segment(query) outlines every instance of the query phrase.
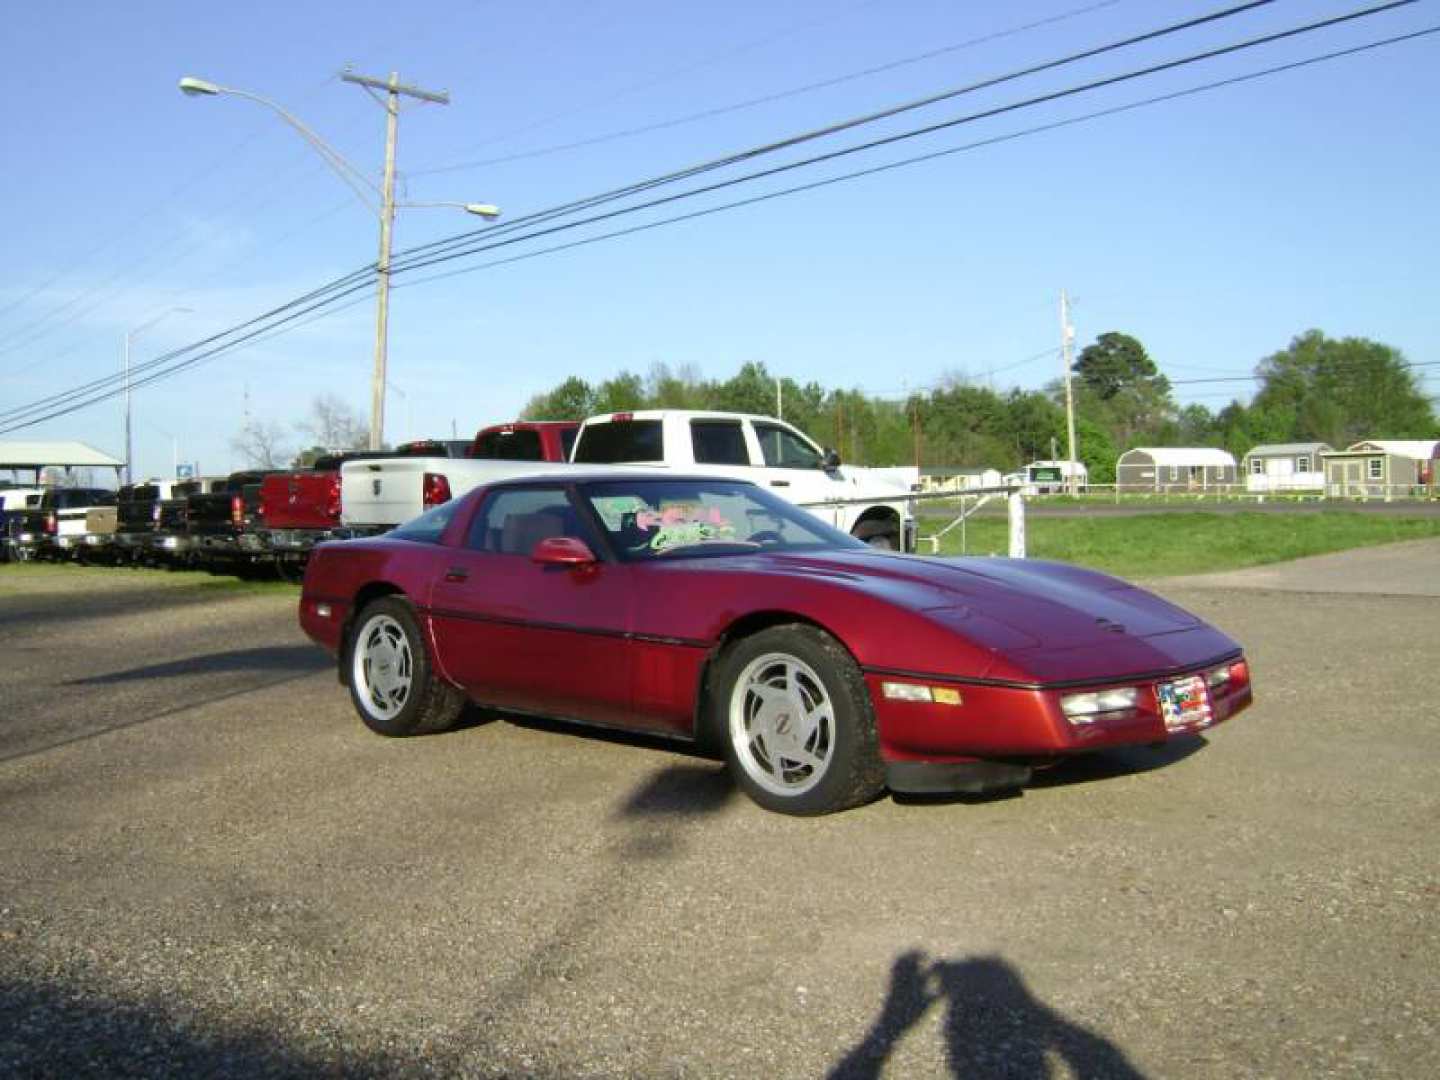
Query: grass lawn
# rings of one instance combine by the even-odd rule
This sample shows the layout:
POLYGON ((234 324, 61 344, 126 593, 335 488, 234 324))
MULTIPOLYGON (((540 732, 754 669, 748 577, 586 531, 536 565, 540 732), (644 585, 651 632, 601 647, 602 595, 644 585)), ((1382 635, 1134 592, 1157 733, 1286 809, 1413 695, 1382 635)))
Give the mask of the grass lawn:
MULTIPOLYGON (((1032 557, 1065 561, 1135 579, 1228 570, 1364 546, 1440 536, 1440 518, 1374 516, 1337 511, 1308 514, 1238 513, 1163 513, 1107 518, 1028 517, 1027 522, 1027 554, 1032 557)), ((1004 518, 982 517, 966 523, 968 554, 1004 554, 1008 547, 1008 526, 1004 518)), ((962 554, 958 527, 943 540, 940 554, 962 554)))
POLYGON ((296 593, 298 588, 279 581, 268 568, 257 570, 257 578, 251 579, 192 570, 172 571, 144 568, 92 566, 64 563, 27 561, 0 563, 0 597, 9 592, 43 592, 52 587, 81 588, 92 581, 97 588, 116 587, 150 590, 167 589, 212 591, 233 594, 296 593))

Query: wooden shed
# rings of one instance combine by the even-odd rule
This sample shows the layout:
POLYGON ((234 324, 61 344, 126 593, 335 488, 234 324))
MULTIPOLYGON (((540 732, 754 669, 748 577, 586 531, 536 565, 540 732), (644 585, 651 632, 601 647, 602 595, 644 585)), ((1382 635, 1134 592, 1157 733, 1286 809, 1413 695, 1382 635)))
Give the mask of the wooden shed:
POLYGON ((1421 494, 1435 490, 1437 466, 1440 462, 1440 440, 1365 440, 1353 444, 1345 450, 1324 455, 1325 492, 1328 496, 1346 498, 1395 498, 1421 494))
POLYGON ((1322 455, 1333 452, 1331 445, 1321 442, 1255 445, 1242 459, 1241 468, 1247 492, 1256 493, 1289 492, 1322 492, 1326 483, 1322 455))
POLYGON ((1185 493, 1201 493, 1219 490, 1233 490, 1237 485, 1237 468, 1233 456, 1224 450, 1208 447, 1142 447, 1128 450, 1118 457, 1116 468, 1116 488, 1122 492, 1185 493))

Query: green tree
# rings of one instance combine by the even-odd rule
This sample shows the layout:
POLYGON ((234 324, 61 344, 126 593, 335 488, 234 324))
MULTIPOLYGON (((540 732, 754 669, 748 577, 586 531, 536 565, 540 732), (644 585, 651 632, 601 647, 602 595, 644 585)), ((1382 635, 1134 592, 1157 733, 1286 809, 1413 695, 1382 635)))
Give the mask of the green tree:
POLYGON ((571 376, 554 389, 531 398, 520 413, 523 418, 535 420, 581 420, 600 411, 595 408, 596 398, 595 390, 584 380, 576 376, 571 376))
POLYGON ((640 376, 627 372, 622 373, 600 384, 595 393, 591 413, 607 413, 640 409, 647 406, 645 388, 640 376))
POLYGON ((712 407, 726 411, 767 415, 773 415, 776 408, 776 388, 775 381, 762 362, 747 362, 735 376, 717 386, 712 407))
POLYGON ((1072 369, 1078 377, 1078 408, 1092 419, 1106 427, 1116 443, 1128 447, 1143 441, 1156 441, 1175 411, 1169 380, 1161 374, 1141 343, 1132 336, 1117 332, 1103 333, 1082 351, 1072 369))
POLYGON ((1288 347, 1262 360, 1256 370, 1261 384, 1249 411, 1266 417, 1270 430, 1280 429, 1276 441, 1323 441, 1340 448, 1366 438, 1430 438, 1438 435, 1436 417, 1414 373, 1398 349, 1363 338, 1330 339, 1318 330, 1311 330, 1293 339, 1288 347))

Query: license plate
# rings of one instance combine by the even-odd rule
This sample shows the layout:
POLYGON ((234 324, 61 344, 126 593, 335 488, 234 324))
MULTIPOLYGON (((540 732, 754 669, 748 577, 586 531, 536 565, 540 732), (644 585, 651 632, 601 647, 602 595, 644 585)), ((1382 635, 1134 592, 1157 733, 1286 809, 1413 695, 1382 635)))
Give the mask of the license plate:
POLYGON ((1161 714, 1167 729, 1173 731, 1206 726, 1212 722, 1213 714, 1204 678, 1200 676, 1193 676, 1166 683, 1159 684, 1156 691, 1161 714))

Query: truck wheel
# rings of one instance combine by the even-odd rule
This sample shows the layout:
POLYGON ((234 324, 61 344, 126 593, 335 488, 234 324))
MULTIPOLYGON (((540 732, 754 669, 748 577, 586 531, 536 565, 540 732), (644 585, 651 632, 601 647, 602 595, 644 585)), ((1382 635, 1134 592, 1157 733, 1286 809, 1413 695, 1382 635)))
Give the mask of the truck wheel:
POLYGON ((273 558, 276 574, 279 579, 289 584, 298 585, 302 583, 305 571, 305 562, 300 560, 293 560, 276 554, 273 558))
POLYGON ((352 700, 363 722, 377 734, 399 737, 443 731, 453 725, 466 702, 463 693, 437 677, 411 604, 396 596, 386 596, 371 603, 358 615, 348 649, 348 682, 352 700))
POLYGON ((796 815, 820 815, 870 802, 884 787, 884 775, 870 698, 857 664, 835 638, 813 626, 790 624, 769 628, 737 642, 721 658, 711 704, 713 729, 722 735, 727 763, 734 779, 756 803, 769 810, 796 815))

